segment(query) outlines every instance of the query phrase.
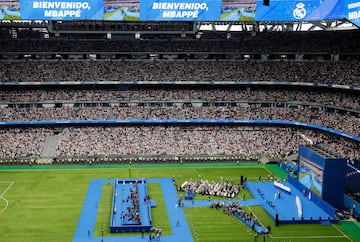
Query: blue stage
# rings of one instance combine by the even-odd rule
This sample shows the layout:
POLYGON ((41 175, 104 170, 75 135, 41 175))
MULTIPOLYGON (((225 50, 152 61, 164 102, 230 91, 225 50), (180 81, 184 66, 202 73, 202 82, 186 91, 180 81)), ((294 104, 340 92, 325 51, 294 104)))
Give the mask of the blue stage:
MULTIPOLYGON (((74 235, 73 242, 99 242, 103 240, 109 242, 119 241, 119 239, 129 242, 137 242, 144 241, 140 236, 116 236, 116 232, 110 236, 100 237, 94 236, 95 223, 101 196, 102 186, 105 184, 113 184, 116 188, 116 214, 112 214, 114 221, 114 225, 118 226, 118 232, 123 229, 130 229, 134 232, 138 231, 141 232, 143 228, 136 226, 148 226, 151 222, 151 216, 147 217, 147 210, 154 205, 154 200, 144 204, 144 200, 139 198, 147 195, 147 183, 155 182, 160 183, 171 228, 171 235, 161 236, 161 241, 166 242, 193 242, 189 226, 185 217, 182 207, 174 208, 174 206, 179 200, 178 194, 171 178, 150 178, 143 181, 138 178, 138 186, 139 200, 139 204, 146 205, 141 208, 139 207, 141 223, 136 223, 132 220, 125 221, 124 225, 122 218, 122 205, 126 210, 130 203, 125 201, 129 195, 131 188, 133 192, 136 179, 95 179, 91 180, 79 219, 76 231, 74 235), (177 226, 177 221, 180 221, 181 226, 177 226)), ((329 213, 330 209, 322 209, 326 206, 317 205, 315 196, 310 199, 307 193, 305 197, 300 189, 288 182, 280 182, 284 187, 280 185, 275 186, 273 182, 246 182, 245 185, 249 191, 253 194, 254 199, 248 200, 226 200, 226 203, 237 202, 244 206, 262 206, 275 222, 277 214, 279 224, 294 223, 327 223, 335 221, 334 215, 329 213), (299 216, 298 206, 296 202, 297 196, 301 202, 301 216, 299 216)), ((184 207, 209 207, 209 200, 184 200, 184 207)), ((264 232, 262 227, 254 227, 254 230, 260 233, 264 232)), ((252 227, 252 224, 244 222, 247 226, 252 227)), ((211 202, 222 201, 224 200, 212 200, 211 202)))
POLYGON ((305 197, 302 192, 298 190, 289 182, 279 182, 285 187, 290 189, 290 192, 280 188, 280 187, 274 185, 274 182, 248 182, 244 184, 246 187, 260 203, 260 204, 273 220, 275 221, 277 216, 279 224, 306 223, 334 222, 334 214, 330 214, 324 211, 319 205, 314 202, 312 197, 307 195, 305 197))
POLYGON ((110 233, 129 232, 147 232, 151 230, 152 224, 151 213, 150 209, 151 205, 148 195, 147 188, 147 184, 145 180, 138 180, 130 179, 118 180, 116 179, 114 183, 113 196, 112 208, 112 212, 110 222, 110 233))

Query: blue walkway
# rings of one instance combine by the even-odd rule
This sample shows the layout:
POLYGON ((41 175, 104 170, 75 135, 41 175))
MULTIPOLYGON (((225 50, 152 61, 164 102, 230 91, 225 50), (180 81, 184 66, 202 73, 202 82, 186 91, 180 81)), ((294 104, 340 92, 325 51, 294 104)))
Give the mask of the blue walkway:
MULTIPOLYGON (((172 232, 172 236, 161 236, 161 242, 194 242, 182 208, 180 207, 176 209, 175 205, 179 199, 174 185, 171 178, 157 178, 155 179, 147 179, 147 182, 156 182, 160 183, 167 211, 172 232), (176 225, 178 219, 180 226, 176 225)), ((102 187, 104 183, 109 182, 113 183, 116 179, 94 179, 96 180, 91 180, 78 223, 73 240, 73 242, 98 242, 102 241, 102 237, 94 237, 93 233, 95 226, 98 209, 98 205, 100 202, 102 187)), ((115 242, 120 241, 135 242, 148 241, 148 235, 143 239, 139 236, 115 236, 106 236, 103 238, 103 242, 115 242)))
POLYGON ((78 223, 77 229, 76 229, 73 241, 79 242, 84 241, 97 241, 95 240, 88 240, 93 236, 93 232, 95 227, 96 219, 98 208, 98 204, 100 203, 100 199, 102 190, 102 185, 104 184, 105 180, 94 179, 90 181, 89 186, 83 206, 78 223))
POLYGON ((175 186, 171 178, 159 178, 155 179, 147 179, 148 182, 160 182, 161 187, 162 189, 170 224, 172 232, 172 236, 162 236, 160 241, 179 242, 191 242, 193 241, 191 233, 184 213, 181 207, 176 208, 175 206, 179 199, 175 186), (175 226, 178 219, 180 223, 180 226, 175 226))

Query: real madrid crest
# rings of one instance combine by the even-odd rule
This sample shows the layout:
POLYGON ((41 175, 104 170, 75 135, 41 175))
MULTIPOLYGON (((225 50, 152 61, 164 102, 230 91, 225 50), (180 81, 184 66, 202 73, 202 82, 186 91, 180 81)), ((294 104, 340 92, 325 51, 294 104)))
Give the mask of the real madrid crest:
POLYGON ((293 17, 296 19, 301 19, 305 18, 306 14, 305 4, 301 2, 300 2, 296 4, 296 7, 293 12, 293 17))

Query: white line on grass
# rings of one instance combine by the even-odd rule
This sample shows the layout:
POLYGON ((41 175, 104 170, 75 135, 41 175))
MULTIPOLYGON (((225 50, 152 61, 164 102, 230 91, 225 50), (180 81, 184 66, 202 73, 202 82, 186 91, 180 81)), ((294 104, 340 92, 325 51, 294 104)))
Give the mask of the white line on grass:
MULTIPOLYGON (((255 217, 257 220, 258 218, 251 208, 247 205, 246 207, 250 210, 255 217)), ((260 221, 260 225, 261 225, 265 228, 264 224, 260 221)), ((258 221, 259 221, 259 220, 258 219, 258 221)))
POLYGON ((312 238, 316 239, 327 238, 343 238, 345 237, 341 235, 335 236, 337 235, 331 236, 325 236, 327 235, 321 236, 322 235, 318 236, 285 236, 281 237, 283 236, 277 236, 279 237, 272 236, 273 239, 283 239, 300 238, 312 238))
POLYGON ((270 173, 268 174, 273 174, 273 172, 272 172, 265 166, 262 167, 270 173))
POLYGON ((339 229, 336 225, 332 224, 332 226, 336 228, 339 232, 343 234, 345 238, 346 237, 349 241, 352 241, 344 232, 339 229))
MULTIPOLYGON (((261 222, 253 211, 249 206, 246 206, 251 212, 255 217, 257 220, 258 218, 258 221, 262 227, 266 228, 262 222, 261 222)), ((270 232, 268 235, 269 236, 272 238, 274 238, 271 234, 270 232)))
MULTIPOLYGON (((292 239, 299 238, 312 238, 316 239, 325 238, 342 238, 346 237, 349 241, 352 241, 349 237, 333 224, 332 225, 339 231, 340 231, 342 235, 335 236, 337 235, 331 236, 325 236, 327 235, 321 236, 301 236, 272 236, 271 232, 270 234, 267 235, 269 236, 273 239, 289 239, 294 238, 292 239)), ((249 206, 246 206, 252 213, 257 219, 258 217, 256 215, 249 206)), ((265 228, 264 224, 260 221, 260 224, 265 228)))
POLYGON ((0 194, 0 199, 3 199, 5 202, 5 206, 4 208, 0 210, 0 214, 7 209, 9 203, 7 199, 3 197, 5 194, 11 187, 14 183, 13 181, 9 182, 0 182, 1 183, 9 183, 8 187, 0 194))

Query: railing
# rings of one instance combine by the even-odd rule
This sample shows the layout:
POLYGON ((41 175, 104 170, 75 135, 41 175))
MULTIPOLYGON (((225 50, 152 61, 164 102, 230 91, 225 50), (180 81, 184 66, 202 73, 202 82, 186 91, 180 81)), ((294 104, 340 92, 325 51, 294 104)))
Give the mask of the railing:
POLYGON ((260 157, 249 155, 192 155, 184 156, 186 155, 176 156, 169 155, 147 156, 130 155, 128 156, 95 156, 57 157, 34 157, 36 156, 28 157, 6 158, 0 158, 0 165, 23 165, 27 166, 38 165, 46 165, 50 164, 55 165, 85 165, 108 164, 136 164, 159 163, 157 164, 166 163, 180 164, 195 163, 206 163, 219 162, 232 163, 249 162, 253 162, 257 161, 260 157))

